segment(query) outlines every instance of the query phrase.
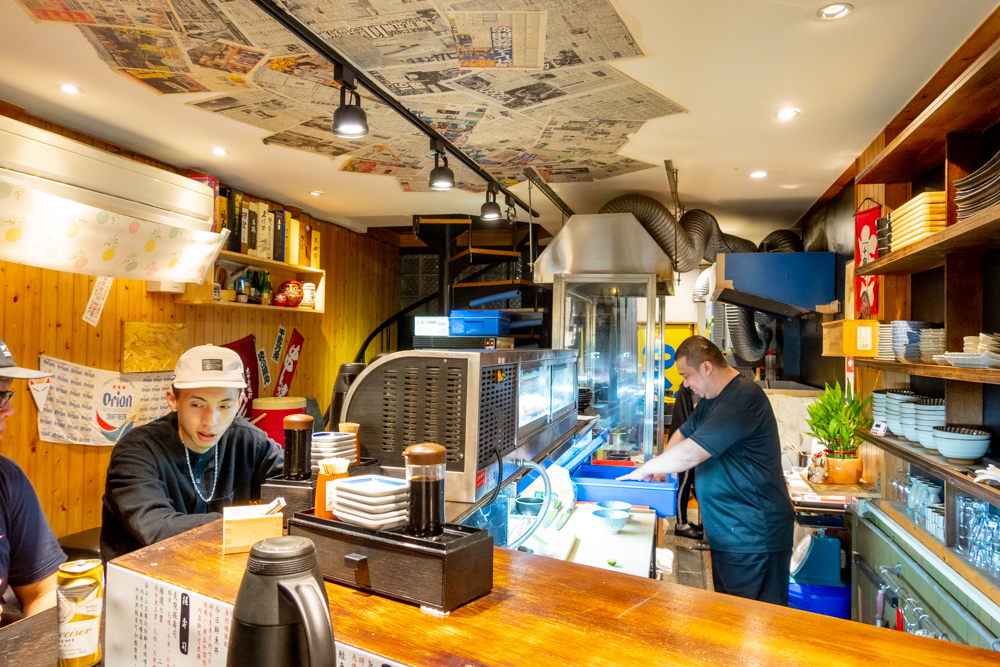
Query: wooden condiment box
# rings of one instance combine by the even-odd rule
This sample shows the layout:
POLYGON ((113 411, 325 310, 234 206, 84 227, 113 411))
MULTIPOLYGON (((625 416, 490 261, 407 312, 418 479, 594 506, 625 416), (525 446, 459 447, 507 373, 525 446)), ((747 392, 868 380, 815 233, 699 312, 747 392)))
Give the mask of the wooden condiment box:
POLYGON ((283 518, 281 513, 261 516, 262 507, 258 505, 249 506, 233 506, 223 508, 223 554, 245 553, 249 552, 254 544, 260 540, 281 536, 283 531, 283 518))
POLYGON ((444 524, 444 534, 435 539, 417 538, 398 532, 372 530, 339 521, 317 518, 310 513, 297 513, 289 522, 289 534, 308 537, 315 542, 320 570, 328 580, 447 612, 490 592, 493 586, 493 540, 487 531, 455 524, 444 524))

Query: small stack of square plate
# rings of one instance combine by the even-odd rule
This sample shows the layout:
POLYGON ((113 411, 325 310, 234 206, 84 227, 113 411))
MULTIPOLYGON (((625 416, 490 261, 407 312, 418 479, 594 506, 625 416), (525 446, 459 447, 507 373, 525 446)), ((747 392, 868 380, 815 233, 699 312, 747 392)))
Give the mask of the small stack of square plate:
POLYGON ((878 254, 880 258, 891 251, 891 246, 892 232, 890 216, 881 217, 876 220, 876 229, 878 254))
POLYGON ((945 192, 925 192, 914 197, 891 213, 891 249, 896 251, 918 242, 927 237, 944 229, 946 225, 947 206, 945 192))
POLYGON ((944 329, 932 329, 924 329, 919 332, 919 347, 921 360, 926 364, 936 364, 935 355, 939 355, 945 353, 945 334, 944 329))
POLYGON ((921 363, 922 359, 920 344, 921 330, 940 327, 940 325, 931 322, 919 321, 892 321, 892 347, 896 360, 902 363, 921 363))
POLYGON ((406 525, 408 497, 408 486, 405 480, 377 475, 368 475, 337 480, 329 484, 333 487, 333 511, 339 520, 374 530, 391 530, 406 525))
POLYGON ((878 347, 875 359, 882 361, 896 361, 893 351, 893 330, 891 322, 889 323, 882 323, 878 325, 878 347))
POLYGON ((956 189, 955 201, 957 205, 957 220, 963 220, 1000 203, 1000 152, 988 161, 981 168, 964 178, 953 181, 956 189))
POLYGON ((348 459, 352 465, 357 465, 356 448, 354 439, 356 434, 335 432, 317 432, 312 435, 311 456, 312 472, 318 472, 320 460, 334 457, 348 459))

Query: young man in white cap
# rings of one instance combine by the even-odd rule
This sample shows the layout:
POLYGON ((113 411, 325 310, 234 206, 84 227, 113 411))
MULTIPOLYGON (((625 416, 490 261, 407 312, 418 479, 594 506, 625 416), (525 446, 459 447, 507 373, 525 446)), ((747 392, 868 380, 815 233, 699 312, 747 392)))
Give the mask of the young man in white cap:
POLYGON ((238 354, 228 348, 205 345, 187 350, 177 362, 172 390, 166 396, 171 413, 129 432, 115 446, 110 459, 103 503, 101 539, 102 558, 106 561, 221 518, 222 507, 245 504, 259 499, 262 482, 282 471, 283 450, 261 430, 238 415, 245 398, 244 367, 238 354))
MULTIPOLYGON (((10 586, 26 617, 56 606, 56 570, 66 559, 44 515, 37 495, 26 475, 14 461, 4 456, 0 456, 0 597, 10 586)), ((5 429, 5 420, 14 414, 12 383, 16 379, 41 379, 51 375, 40 371, 18 367, 4 342, 0 339, 0 436, 5 429)))

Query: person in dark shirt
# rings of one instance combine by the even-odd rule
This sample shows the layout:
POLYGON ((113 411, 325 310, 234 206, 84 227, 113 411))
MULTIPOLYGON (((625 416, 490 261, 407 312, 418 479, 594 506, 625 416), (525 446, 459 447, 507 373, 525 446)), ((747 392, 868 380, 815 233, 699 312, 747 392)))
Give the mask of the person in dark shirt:
MULTIPOLYGON (((56 570, 66 559, 45 517, 37 495, 26 475, 13 460, 0 455, 0 597, 11 587, 25 617, 30 616, 56 606, 56 570)), ((0 339, 0 437, 5 429, 5 420, 14 414, 12 383, 16 379, 41 379, 51 375, 40 371, 17 367, 13 357, 4 343, 0 339)))
POLYGON ((278 444, 238 414, 246 397, 243 365, 238 354, 228 348, 205 345, 190 349, 178 359, 172 390, 166 394, 171 413, 129 432, 114 446, 109 465, 102 511, 101 554, 106 561, 221 518, 222 507, 259 501, 262 482, 281 471, 284 453, 278 444))
POLYGON ((704 337, 694 336, 684 341, 675 353, 678 371, 684 378, 684 384, 701 397, 691 418, 670 438, 666 451, 619 479, 650 480, 654 474, 678 473, 697 465, 700 511, 709 545, 715 591, 787 606, 789 573, 794 527, 794 514, 782 473, 777 425, 767 397, 759 386, 730 367, 719 349, 704 337))

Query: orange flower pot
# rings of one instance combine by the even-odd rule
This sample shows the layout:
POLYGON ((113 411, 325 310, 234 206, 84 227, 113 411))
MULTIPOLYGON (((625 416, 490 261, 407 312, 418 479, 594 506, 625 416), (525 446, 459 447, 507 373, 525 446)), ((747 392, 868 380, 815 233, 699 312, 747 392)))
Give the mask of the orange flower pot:
POLYGON ((828 475, 826 483, 851 485, 858 484, 862 478, 863 468, 863 461, 859 458, 843 459, 839 459, 828 457, 827 462, 828 475))

